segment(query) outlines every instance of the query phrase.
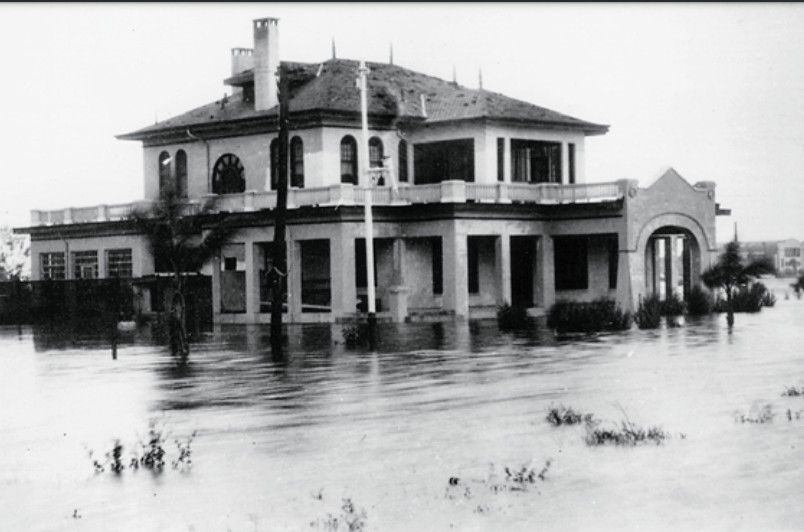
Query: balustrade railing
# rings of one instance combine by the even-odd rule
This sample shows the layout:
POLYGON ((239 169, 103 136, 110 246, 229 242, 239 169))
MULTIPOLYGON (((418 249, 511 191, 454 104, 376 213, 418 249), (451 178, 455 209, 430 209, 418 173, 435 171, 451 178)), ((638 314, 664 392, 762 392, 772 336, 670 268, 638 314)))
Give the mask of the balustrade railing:
MULTIPOLYGON (((446 181, 441 183, 407 186, 402 186, 395 190, 390 187, 372 187, 372 203, 376 205, 391 205, 476 202, 503 203, 563 204, 612 201, 623 198, 623 190, 618 182, 566 185, 552 184, 504 183, 466 183, 462 181, 446 181)), ((151 203, 142 201, 128 204, 106 205, 45 211, 31 211, 31 225, 54 225, 122 220, 129 216, 133 210, 147 207, 151 203)), ((288 194, 288 209, 310 206, 363 205, 365 198, 366 188, 345 184, 302 189, 289 189, 288 194)), ((198 200, 187 200, 184 211, 188 214, 197 213, 204 201, 211 201, 215 212, 240 212, 276 208, 276 191, 250 191, 241 194, 211 195, 198 200)))

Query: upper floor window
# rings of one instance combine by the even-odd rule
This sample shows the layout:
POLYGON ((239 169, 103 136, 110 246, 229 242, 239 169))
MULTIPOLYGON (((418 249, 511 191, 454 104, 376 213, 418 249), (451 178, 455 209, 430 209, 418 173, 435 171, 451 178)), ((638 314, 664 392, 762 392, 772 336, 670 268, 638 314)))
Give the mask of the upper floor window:
POLYGON ((356 185, 358 182, 358 167, 357 144, 353 136, 347 135, 341 141, 340 145, 341 183, 351 183, 356 185))
POLYGON ((290 178, 290 185, 293 187, 304 188, 304 157, 303 142, 299 136, 294 136, 290 142, 291 173, 290 178))
POLYGON ((274 138, 270 144, 270 186, 272 190, 278 190, 279 160, 279 142, 277 138, 274 138))
POLYGON ((175 168, 176 190, 176 194, 180 197, 184 198, 188 196, 187 181, 188 176, 187 173, 187 157, 184 150, 178 150, 175 157, 175 168))
POLYGON ((785 248, 785 257, 789 258, 792 257, 800 257, 801 255, 801 248, 785 248))
POLYGON ((414 179, 416 184, 437 183, 448 180, 463 180, 469 182, 474 182, 474 138, 452 140, 424 143, 414 145, 414 179))
POLYGON ((511 170, 513 182, 540 183, 561 183, 561 143, 515 139, 511 139, 511 170))
POLYGON ((372 137, 369 141, 369 155, 370 167, 374 168, 378 168, 383 167, 383 157, 384 153, 382 140, 378 137, 372 137))
POLYGON ((225 154, 218 159, 214 166, 213 173, 212 192, 216 194, 224 194, 241 193, 245 191, 245 181, 244 168, 238 157, 232 154, 225 154))
POLYGON ((169 154, 167 151, 163 151, 159 154, 158 161, 159 191, 161 196, 166 190, 171 184, 171 159, 169 154))
POLYGON ((568 178, 570 184, 576 184, 576 152, 574 143, 568 143, 568 178))
POLYGON ((399 181, 404 183, 408 182, 408 143, 404 140, 400 140, 398 147, 398 177, 399 181))

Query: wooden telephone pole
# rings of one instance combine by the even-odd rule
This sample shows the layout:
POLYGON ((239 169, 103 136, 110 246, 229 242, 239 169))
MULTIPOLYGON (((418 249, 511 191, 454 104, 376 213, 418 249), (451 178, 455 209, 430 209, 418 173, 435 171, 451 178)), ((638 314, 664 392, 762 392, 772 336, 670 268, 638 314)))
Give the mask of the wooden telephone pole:
POLYGON ((274 223, 274 240, 272 252, 273 266, 269 275, 272 294, 271 317, 271 326, 270 331, 272 351, 274 356, 281 356, 283 352, 282 323, 283 305, 285 298, 287 270, 286 229, 288 183, 288 156, 289 140, 288 123, 290 92, 286 69, 280 64, 278 71, 279 128, 278 143, 277 189, 277 200, 274 223))

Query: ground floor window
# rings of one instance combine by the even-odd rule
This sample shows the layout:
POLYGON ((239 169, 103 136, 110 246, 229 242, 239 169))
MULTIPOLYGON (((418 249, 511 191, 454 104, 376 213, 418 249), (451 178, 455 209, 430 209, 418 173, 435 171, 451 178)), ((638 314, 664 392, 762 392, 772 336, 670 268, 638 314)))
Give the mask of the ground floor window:
POLYGON ((244 313, 246 309, 246 277, 245 244, 229 244, 224 246, 221 251, 220 295, 221 313, 244 313))
POLYGON ((331 287, 330 264, 330 242, 326 239, 304 241, 300 242, 301 250, 301 274, 302 292, 301 297, 302 313, 331 312, 331 287))
POLYGON ((118 277, 123 278, 129 278, 133 276, 132 265, 132 249, 111 249, 106 251, 106 278, 118 277))
POLYGON ((561 183, 561 143, 529 140, 511 139, 511 169, 513 182, 536 183, 561 183))
POLYGON ((40 253, 41 280, 58 279, 65 279, 66 270, 65 265, 65 254, 61 252, 52 252, 48 253, 40 253))
POLYGON ((72 253, 73 277, 75 279, 94 279, 98 278, 98 252, 94 250, 92 251, 77 251, 72 253))
POLYGON ((434 237, 431 239, 432 257, 432 288, 433 294, 439 295, 443 293, 443 254, 441 237, 434 237))
POLYGON ((554 254, 555 290, 583 290, 588 289, 588 238, 581 236, 568 236, 566 237, 554 237, 554 254))

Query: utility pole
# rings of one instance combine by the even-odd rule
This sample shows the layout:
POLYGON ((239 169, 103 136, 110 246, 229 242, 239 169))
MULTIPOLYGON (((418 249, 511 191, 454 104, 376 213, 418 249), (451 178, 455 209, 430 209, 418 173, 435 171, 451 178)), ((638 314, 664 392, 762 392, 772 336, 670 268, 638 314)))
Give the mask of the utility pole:
POLYGON ((282 311, 285 293, 285 285, 284 280, 287 276, 286 231, 287 200, 288 190, 288 120, 290 95, 286 69, 280 64, 278 69, 279 85, 278 97, 279 103, 278 167, 277 172, 277 200, 274 223, 274 239, 272 251, 272 259, 273 265, 269 275, 272 292, 271 319, 271 337, 272 355, 281 356, 283 352, 282 329, 282 311))
POLYGON ((369 338, 373 340, 376 321, 374 256, 372 202, 372 192, 373 180, 370 165, 367 102, 367 76, 370 71, 363 60, 358 67, 362 124, 362 137, 363 157, 365 168, 365 180, 363 184, 365 192, 364 196, 365 208, 365 227, 367 287, 369 338))

